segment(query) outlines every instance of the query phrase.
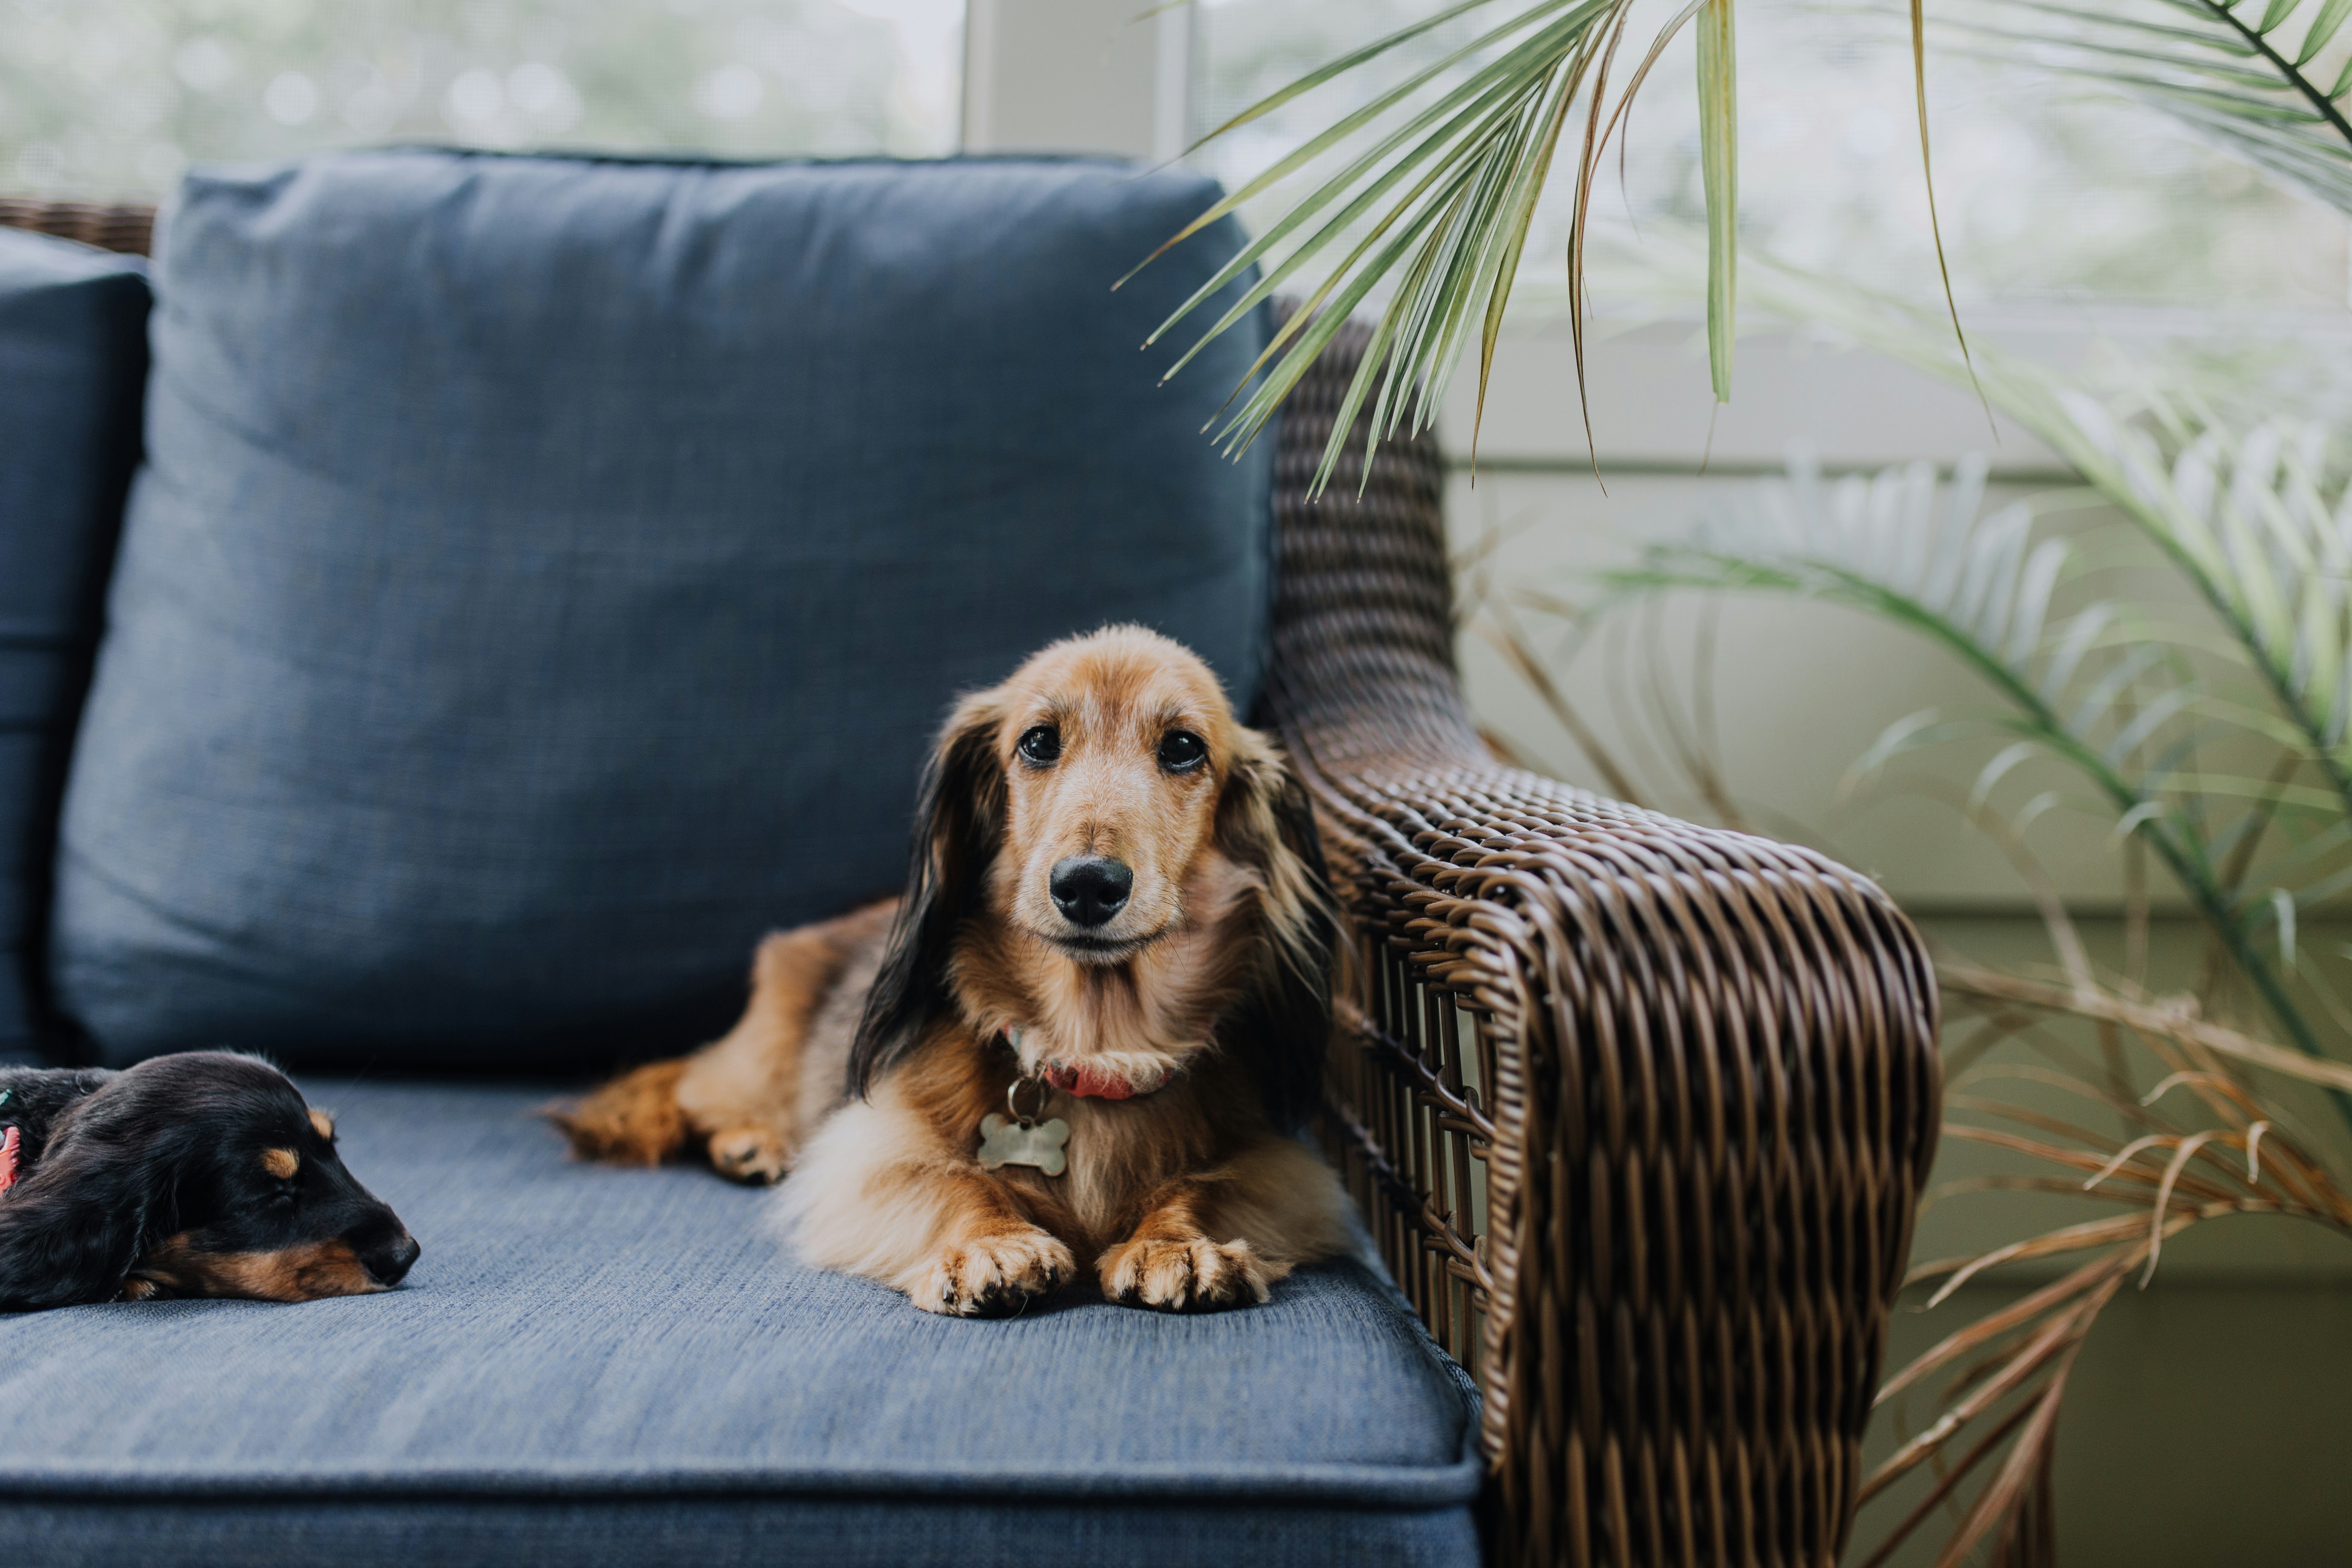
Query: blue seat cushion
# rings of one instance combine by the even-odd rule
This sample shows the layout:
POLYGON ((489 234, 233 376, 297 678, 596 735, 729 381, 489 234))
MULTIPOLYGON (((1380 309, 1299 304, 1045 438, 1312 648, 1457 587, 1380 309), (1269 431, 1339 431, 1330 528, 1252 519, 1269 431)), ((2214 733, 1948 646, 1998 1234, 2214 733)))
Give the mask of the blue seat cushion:
POLYGON ((116 542, 125 493, 139 451, 139 411, 147 363, 145 331, 150 298, 142 261, 40 235, 0 226, 0 1051, 23 1051, 45 1033, 39 972, 59 794, 99 635, 104 574, 116 542))
POLYGON ((1354 1260, 1317 1267, 1279 1285, 1270 1304, 1207 1317, 1164 1315, 1111 1305, 1076 1288, 1003 1322, 940 1319, 883 1287, 793 1265, 762 1228, 767 1196, 697 1170, 625 1171, 572 1163, 532 1112, 541 1090, 336 1081, 305 1085, 312 1103, 335 1109, 347 1162, 408 1221, 425 1251, 398 1292, 290 1306, 218 1301, 102 1305, 10 1319, 0 1370, 0 1532, 11 1568, 68 1563, 433 1564, 975 1564, 1475 1563, 1475 1395, 1389 1285, 1354 1260))
POLYGON ((1203 177, 1097 161, 1003 160, 727 166, 415 152, 361 153, 189 179, 162 228, 148 458, 132 494, 102 649, 65 806, 51 970, 59 999, 113 1061, 232 1039, 310 1063, 580 1068, 710 1037, 740 1005, 750 951, 763 931, 835 913, 900 885, 920 758, 949 702, 1057 636, 1133 619, 1191 643, 1248 705, 1269 609, 1267 452, 1234 464, 1200 433, 1263 343, 1259 320, 1162 387, 1175 349, 1138 346, 1240 243, 1230 226, 1180 247, 1114 293, 1112 285, 1217 195, 1203 177))

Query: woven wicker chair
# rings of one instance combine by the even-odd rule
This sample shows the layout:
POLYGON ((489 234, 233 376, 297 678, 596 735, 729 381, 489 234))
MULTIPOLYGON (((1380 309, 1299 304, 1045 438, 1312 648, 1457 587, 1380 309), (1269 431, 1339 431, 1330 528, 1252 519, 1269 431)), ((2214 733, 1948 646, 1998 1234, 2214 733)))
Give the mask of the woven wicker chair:
MULTIPOLYGON (((1277 460, 1278 585, 1265 711, 1307 774, 1359 937, 1354 997, 1334 1058, 1324 1131, 1399 1281, 1438 1340, 1475 1372, 1484 1392, 1492 1558, 1502 1563, 1828 1565, 1841 1553, 1861 1479, 1860 1445, 1937 1119, 1937 993, 1916 932, 1874 885, 1809 851, 1683 824, 1497 763, 1477 739, 1457 686, 1438 454, 1427 438, 1382 452, 1360 500, 1360 430, 1327 498, 1310 504, 1306 489, 1368 334, 1345 334, 1286 405, 1277 460)), ((141 252, 153 220, 146 208, 0 202, 0 221, 141 252)))

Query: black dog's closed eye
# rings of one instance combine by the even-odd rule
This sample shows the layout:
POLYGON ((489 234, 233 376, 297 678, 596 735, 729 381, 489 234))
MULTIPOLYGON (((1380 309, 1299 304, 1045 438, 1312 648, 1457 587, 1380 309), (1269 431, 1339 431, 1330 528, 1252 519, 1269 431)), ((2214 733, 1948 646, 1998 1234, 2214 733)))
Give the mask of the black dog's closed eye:
POLYGON ((394 1214, 353 1178, 336 1152, 332 1120, 307 1106, 290 1081, 268 1064, 233 1053, 202 1052, 158 1058, 124 1071, 0 1069, 0 1086, 11 1094, 0 1118, 19 1127, 21 1178, 0 1199, 0 1310, 25 1310, 113 1300, 224 1295, 288 1302, 391 1289, 404 1276, 420 1250, 394 1214))

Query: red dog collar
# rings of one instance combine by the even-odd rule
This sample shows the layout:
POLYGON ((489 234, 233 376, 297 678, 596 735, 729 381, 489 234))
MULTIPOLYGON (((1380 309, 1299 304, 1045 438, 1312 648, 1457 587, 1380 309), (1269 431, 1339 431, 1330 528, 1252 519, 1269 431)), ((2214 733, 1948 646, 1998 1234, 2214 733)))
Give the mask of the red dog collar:
MULTIPOLYGON (((1137 1092, 1132 1084, 1124 1078, 1087 1064, 1070 1065, 1054 1063, 1043 1066, 1037 1075, 1055 1089, 1076 1097, 1119 1100, 1133 1098, 1137 1092)), ((1021 1030, 1009 1027, 1001 1037, 1017 1058, 1021 1030)))
POLYGON ((1077 1097, 1124 1100, 1133 1097, 1135 1090, 1128 1079, 1083 1065, 1075 1067, 1055 1064, 1044 1068, 1042 1077, 1055 1089, 1077 1097))
POLYGON ((0 1194, 4 1194, 15 1184, 17 1175, 17 1161, 20 1145, 20 1128, 12 1124, 6 1128, 4 1136, 0 1136, 0 1194))

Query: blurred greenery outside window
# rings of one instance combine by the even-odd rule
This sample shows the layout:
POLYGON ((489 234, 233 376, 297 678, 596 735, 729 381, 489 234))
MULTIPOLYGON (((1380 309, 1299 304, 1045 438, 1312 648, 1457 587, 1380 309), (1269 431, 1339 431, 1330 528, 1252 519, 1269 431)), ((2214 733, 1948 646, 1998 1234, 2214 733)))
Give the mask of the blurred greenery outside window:
POLYGON ((167 193, 190 163, 279 159, 331 147, 426 142, 488 148, 557 148, 748 156, 948 153, 958 142, 963 0, 0 0, 0 193, 65 197, 152 198, 167 193))
MULTIPOLYGON (((2007 36, 2039 25, 2031 9, 1996 0, 1930 0, 1927 68, 1937 201, 1955 288, 1962 305, 2182 307, 2346 314, 2352 256, 2343 219, 2191 140, 2173 119, 2036 63, 2036 51, 2007 36)), ((1885 0, 1832 5, 1812 0, 1739 0, 1737 9, 1741 241, 1785 260, 1908 299, 1941 301, 1923 185, 1906 6, 1885 0)), ((1432 13, 1437 0, 1197 0, 1193 122, 1197 136, 1320 64, 1432 13)), ((1646 226, 1703 221, 1693 45, 1687 29, 1654 68, 1629 118, 1622 167, 1612 142, 1591 205, 1601 247, 1646 226)), ((1376 71, 1357 71, 1201 150, 1195 159, 1231 185, 1246 180, 1390 83, 1440 58, 1503 15, 1513 0, 1500 0, 1400 50, 1376 71)), ((1523 284, 1562 284, 1574 132, 1555 163, 1549 201, 1521 266, 1523 284)), ((1633 20, 1612 75, 1612 91, 1634 70, 1673 6, 1633 20)), ((1307 189, 1306 174, 1276 192, 1307 189)), ((2139 8, 2161 24, 2163 5, 2139 8)))
MULTIPOLYGON (((0 192, 132 199, 163 195, 190 162, 280 158, 328 147, 397 142, 757 155, 940 154, 955 149, 961 109, 961 0, 0 0, 0 192)), ((1942 215, 1955 285, 1964 303, 2195 305, 2346 313, 2352 253, 2342 219, 2190 141, 2173 120, 2031 63, 2032 51, 1999 36, 2021 13, 2001 0, 1939 0, 1930 7, 1929 89, 1942 215)), ((1741 221, 1746 242, 1783 259, 1914 299, 1936 293, 1903 8, 1882 0, 1857 8, 1805 0, 1740 0, 1741 221)), ((1339 52, 1425 16, 1438 0, 1193 0, 1192 122, 1196 134, 1339 52)), ((1592 205, 1598 226, 1622 237, 1701 215, 1690 37, 1684 35, 1654 70, 1592 205)), ((1370 93, 1382 71, 1354 73, 1203 149, 1193 161, 1232 184, 1246 179, 1370 93)), ((1565 169, 1522 271, 1535 284, 1561 271, 1565 169)), ((1497 0, 1387 61, 1389 80, 1450 48, 1512 0, 1497 0)), ((1648 43, 1637 30, 1619 57, 1621 82, 1648 43)))

